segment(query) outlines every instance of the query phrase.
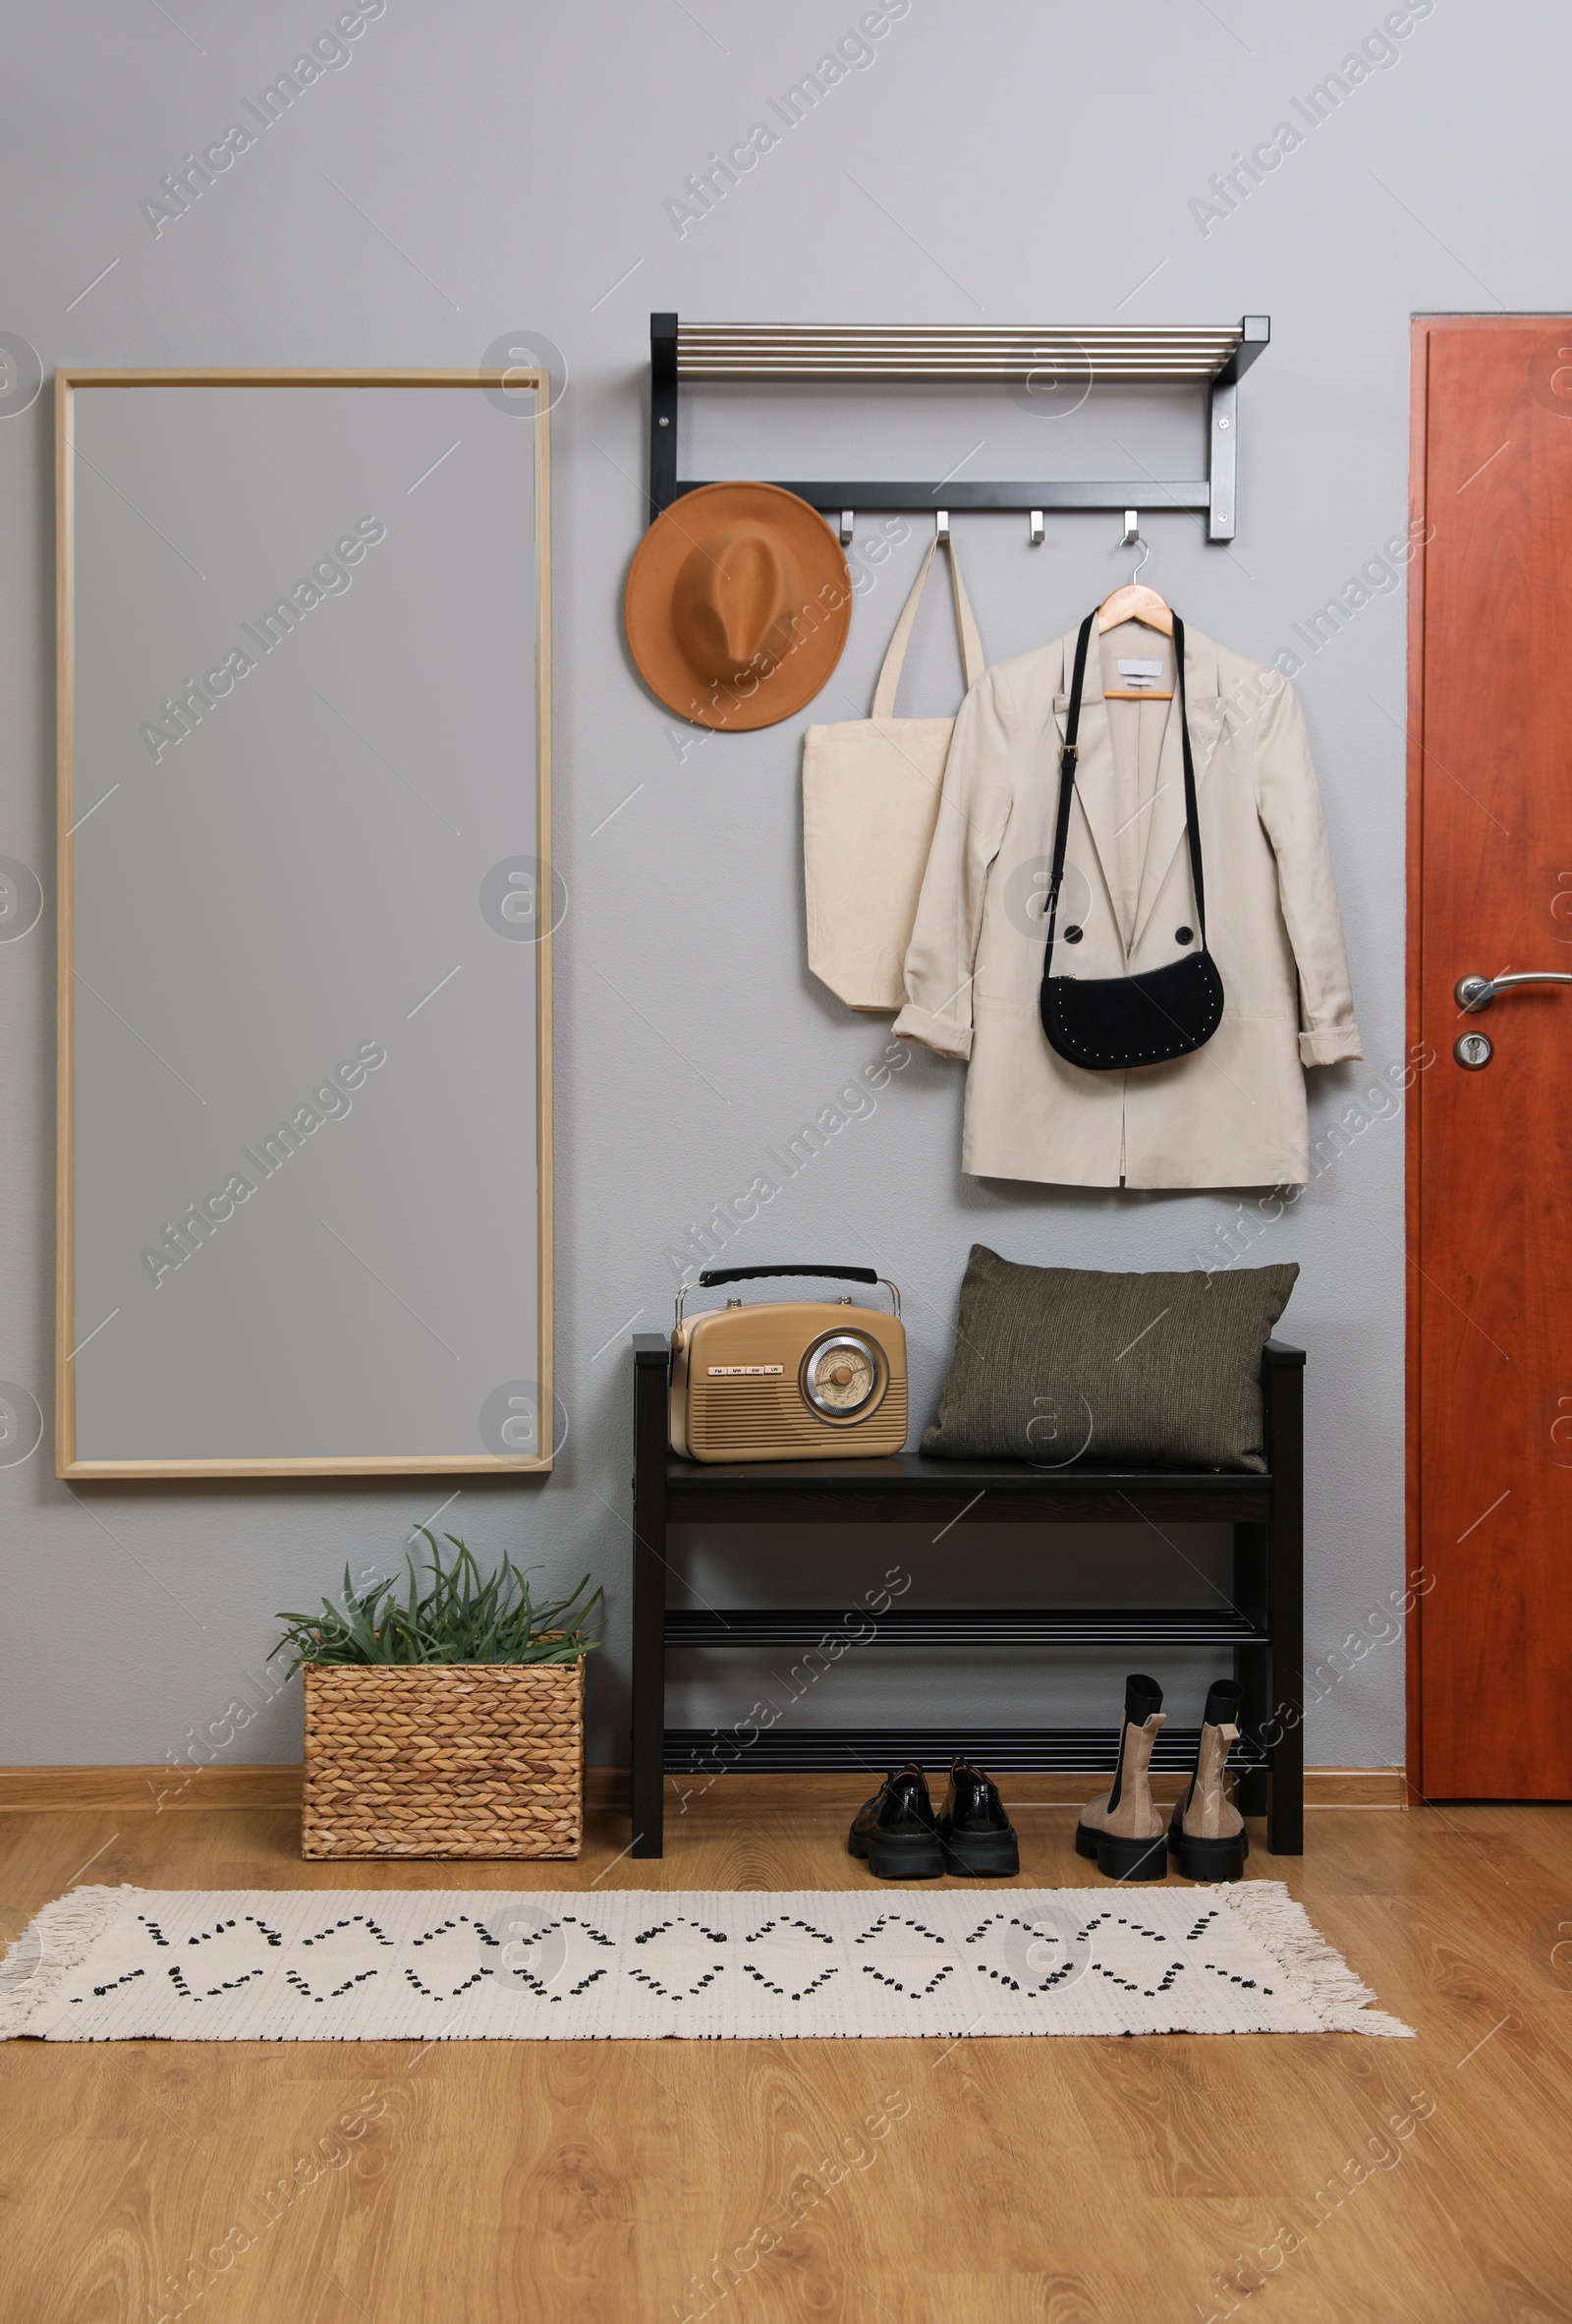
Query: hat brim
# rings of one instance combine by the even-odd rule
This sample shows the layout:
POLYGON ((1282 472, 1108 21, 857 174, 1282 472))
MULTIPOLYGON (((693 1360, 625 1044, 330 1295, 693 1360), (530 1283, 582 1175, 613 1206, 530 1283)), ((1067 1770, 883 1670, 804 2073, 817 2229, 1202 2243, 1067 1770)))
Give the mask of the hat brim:
POLYGON ((845 554, 825 520, 800 497, 770 483, 738 481, 704 484, 679 498, 650 525, 633 558, 625 593, 625 627, 634 661, 648 688, 664 705, 692 722, 720 731, 754 730, 789 717, 815 698, 837 665, 849 632, 853 590, 845 554), (697 543, 730 526, 746 521, 777 535, 801 574, 803 602, 791 649, 778 662, 737 681, 718 680, 693 663, 676 635, 672 615, 676 579, 697 543))

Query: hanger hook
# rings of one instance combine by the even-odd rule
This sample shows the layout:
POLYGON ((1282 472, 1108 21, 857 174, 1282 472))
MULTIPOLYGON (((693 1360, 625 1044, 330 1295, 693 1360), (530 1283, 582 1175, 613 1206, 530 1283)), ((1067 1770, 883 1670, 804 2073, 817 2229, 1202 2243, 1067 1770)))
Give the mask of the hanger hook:
POLYGON ((1138 581, 1141 573, 1151 552, 1150 545, 1138 532, 1135 542, 1140 546, 1142 553, 1135 564, 1131 578, 1133 583, 1138 581))
POLYGON ((1123 547, 1138 546, 1142 551, 1132 574, 1132 583, 1138 580, 1145 563, 1150 559, 1151 547, 1139 531, 1139 512, 1128 508, 1125 512, 1125 526, 1119 545, 1123 547))

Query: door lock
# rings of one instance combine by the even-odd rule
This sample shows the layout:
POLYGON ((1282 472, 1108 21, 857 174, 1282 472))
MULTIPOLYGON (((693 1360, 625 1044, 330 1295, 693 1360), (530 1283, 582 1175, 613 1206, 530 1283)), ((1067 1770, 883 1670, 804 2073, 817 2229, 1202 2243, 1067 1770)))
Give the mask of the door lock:
POLYGON ((1453 1052, 1457 1062, 1466 1069, 1477 1070, 1488 1064, 1493 1053, 1493 1045, 1488 1036, 1475 1030, 1461 1034, 1455 1043, 1453 1052))

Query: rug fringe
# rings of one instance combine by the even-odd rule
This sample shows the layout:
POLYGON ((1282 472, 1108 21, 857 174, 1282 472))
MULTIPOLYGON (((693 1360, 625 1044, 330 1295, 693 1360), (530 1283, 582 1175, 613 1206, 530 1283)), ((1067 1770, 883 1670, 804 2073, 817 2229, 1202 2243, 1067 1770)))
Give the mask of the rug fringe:
POLYGON ((1228 1906, 1288 1974, 1305 1988, 1309 2005, 1320 2014, 1326 2030, 1417 2039, 1414 2029, 1387 2012, 1371 2006, 1378 1999, 1313 1924, 1305 1907, 1290 1897, 1286 1884, 1278 1881, 1251 1880, 1214 1887, 1210 1893, 1228 1906))
POLYGON ((28 2034, 34 2020, 45 2016, 60 1988, 84 1959, 95 1941, 109 1928, 136 1892, 129 1883, 118 1887, 86 1886, 70 1891, 43 1906, 0 1959, 0 2040, 28 2034))

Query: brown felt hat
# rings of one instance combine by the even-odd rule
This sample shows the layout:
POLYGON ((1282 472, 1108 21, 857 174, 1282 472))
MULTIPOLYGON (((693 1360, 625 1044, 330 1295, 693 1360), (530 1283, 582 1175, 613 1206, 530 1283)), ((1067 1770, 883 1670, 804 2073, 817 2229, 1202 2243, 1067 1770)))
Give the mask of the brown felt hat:
POLYGON ((789 717, 815 697, 839 661, 849 629, 853 589, 844 552, 823 517, 794 494, 765 482, 726 482, 702 485, 681 496, 650 525, 633 559, 625 595, 625 625, 634 659, 650 690, 673 710, 700 725, 724 730, 753 730, 789 717))

